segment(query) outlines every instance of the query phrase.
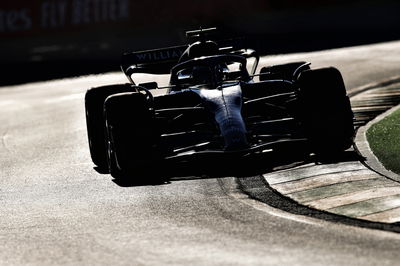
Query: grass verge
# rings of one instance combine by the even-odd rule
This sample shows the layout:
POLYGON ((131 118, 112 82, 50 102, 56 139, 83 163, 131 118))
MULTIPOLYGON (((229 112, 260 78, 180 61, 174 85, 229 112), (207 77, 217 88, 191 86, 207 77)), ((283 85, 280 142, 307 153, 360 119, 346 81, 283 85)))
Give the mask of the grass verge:
POLYGON ((384 166, 385 168, 394 172, 400 175, 400 109, 387 117, 375 124, 370 127, 367 132, 367 139, 372 150, 375 155, 384 166))

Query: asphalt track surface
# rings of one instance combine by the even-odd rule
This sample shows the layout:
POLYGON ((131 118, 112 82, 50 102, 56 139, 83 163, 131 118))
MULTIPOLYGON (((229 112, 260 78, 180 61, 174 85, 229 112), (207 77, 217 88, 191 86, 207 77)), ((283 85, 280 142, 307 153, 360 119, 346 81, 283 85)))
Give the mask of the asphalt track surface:
MULTIPOLYGON (((115 183, 109 175, 102 175, 93 169, 88 150, 83 100, 86 89, 94 86, 125 82, 123 75, 116 72, 100 75, 0 88, 0 216, 0 240, 2 244, 0 251, 0 265, 150 265, 390 265, 399 264, 400 234, 358 227, 285 212, 249 198, 238 189, 235 177, 203 178, 198 177, 176 178, 162 185, 130 186, 121 186, 115 183)), ((301 54, 264 57, 261 61, 262 65, 304 60, 312 62, 314 67, 332 65, 338 67, 342 72, 348 89, 389 78, 400 73, 400 41, 382 44, 301 54)))

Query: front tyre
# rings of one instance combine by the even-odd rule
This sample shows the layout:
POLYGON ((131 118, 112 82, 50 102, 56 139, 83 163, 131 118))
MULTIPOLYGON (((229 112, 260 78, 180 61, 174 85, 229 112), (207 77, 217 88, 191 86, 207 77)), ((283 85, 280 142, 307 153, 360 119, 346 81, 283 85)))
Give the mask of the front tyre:
MULTIPOLYGON (((157 141, 159 136, 155 121, 155 116, 151 101, 143 93, 122 93, 108 97, 105 102, 105 113, 106 119, 108 154, 109 170, 111 175, 117 179, 126 179, 132 177, 145 168, 156 158, 157 141)), ((136 176, 136 182, 141 178, 136 176)))

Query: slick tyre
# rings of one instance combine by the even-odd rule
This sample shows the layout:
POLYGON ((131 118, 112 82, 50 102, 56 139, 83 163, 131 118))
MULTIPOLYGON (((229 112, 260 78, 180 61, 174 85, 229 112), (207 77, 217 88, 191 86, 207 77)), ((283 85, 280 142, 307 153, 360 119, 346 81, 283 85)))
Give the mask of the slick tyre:
POLYGON ((305 133, 310 141, 312 151, 318 156, 326 158, 327 157, 335 156, 352 146, 354 133, 353 114, 341 74, 335 67, 303 71, 298 78, 299 94, 298 93, 300 119, 303 125, 305 133))
POLYGON ((105 112, 107 133, 108 163, 110 174, 116 179, 128 179, 134 181, 142 181, 138 174, 149 165, 152 160, 156 157, 155 152, 158 136, 157 129, 155 125, 154 111, 152 107, 152 103, 143 93, 124 93, 113 95, 107 98, 105 102, 105 112))
POLYGON ((127 84, 122 84, 118 85, 115 85, 98 87, 90 89, 86 92, 85 99, 86 119, 88 139, 91 157, 94 164, 99 167, 101 171, 108 171, 107 154, 107 150, 105 138, 105 121, 103 113, 104 113, 104 103, 107 97, 113 94, 132 91, 131 85, 127 84))

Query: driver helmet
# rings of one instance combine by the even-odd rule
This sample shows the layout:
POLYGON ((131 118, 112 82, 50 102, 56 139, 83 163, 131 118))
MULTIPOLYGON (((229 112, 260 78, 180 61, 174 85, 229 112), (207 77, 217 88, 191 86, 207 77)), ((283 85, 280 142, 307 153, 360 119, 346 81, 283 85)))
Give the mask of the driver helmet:
POLYGON ((182 55, 179 60, 179 63, 192 59, 203 56, 206 56, 215 55, 219 53, 218 45, 215 42, 211 41, 207 41, 203 42, 199 41, 192 44, 186 49, 182 55))

